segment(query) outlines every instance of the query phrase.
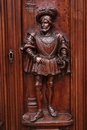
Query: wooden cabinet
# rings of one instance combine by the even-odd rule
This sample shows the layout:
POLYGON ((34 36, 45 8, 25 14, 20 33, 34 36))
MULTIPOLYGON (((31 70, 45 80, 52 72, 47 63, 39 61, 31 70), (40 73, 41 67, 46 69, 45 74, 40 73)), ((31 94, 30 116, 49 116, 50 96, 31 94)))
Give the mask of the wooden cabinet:
MULTIPOLYGON (((87 5, 87 1, 85 0, 28 0, 1 0, 0 3, 0 60, 0 121, 4 123, 0 126, 0 130, 26 130, 30 125, 25 126, 22 121, 23 114, 29 111, 28 104, 29 98, 35 98, 34 78, 32 74, 27 74, 23 71, 23 67, 24 59, 20 50, 21 45, 22 45, 28 31, 29 29, 34 31, 39 29, 39 25, 37 24, 35 16, 38 8, 49 7, 55 7, 58 11, 58 15, 57 19, 54 24, 55 28, 58 32, 63 32, 64 37, 68 38, 70 46, 70 59, 69 66, 71 73, 67 75, 64 75, 61 79, 57 80, 54 86, 54 91, 53 104, 54 108, 58 110, 58 112, 63 113, 71 113, 73 122, 70 128, 67 124, 67 127, 63 126, 55 128, 55 125, 48 128, 51 129, 58 129, 66 130, 64 129, 77 130, 86 130, 87 124, 86 126, 87 114, 87 90, 86 86, 87 78, 87 57, 86 59, 87 51, 86 52, 87 46, 86 44, 87 40, 87 10, 86 12, 87 5), (12 63, 10 62, 9 55, 13 59, 12 63)), ((47 129, 45 123, 43 128, 39 126, 37 129, 47 129)), ((44 107, 46 102, 45 95, 44 97, 44 107)), ((43 91, 45 91, 45 85, 43 91)), ((32 128, 32 130, 35 128, 37 127, 32 128)), ((34 124, 31 125, 34 126, 34 124)))

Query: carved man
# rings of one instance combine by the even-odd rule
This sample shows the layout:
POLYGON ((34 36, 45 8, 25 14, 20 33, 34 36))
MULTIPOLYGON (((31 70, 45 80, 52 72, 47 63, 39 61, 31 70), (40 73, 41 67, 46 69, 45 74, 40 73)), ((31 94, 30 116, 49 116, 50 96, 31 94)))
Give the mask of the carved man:
POLYGON ((57 115, 57 111, 55 111, 52 105, 53 91, 54 80, 54 76, 61 73, 62 69, 67 69, 68 61, 68 48, 67 43, 64 37, 60 34, 55 33, 55 32, 53 29, 53 23, 56 18, 57 14, 57 10, 53 8, 45 8, 43 9, 38 11, 38 12, 36 16, 36 21, 41 24, 41 28, 40 31, 36 31, 35 33, 28 34, 24 45, 21 49, 27 53, 29 57, 31 57, 32 60, 30 62, 28 58, 27 64, 25 67, 25 71, 28 72, 30 72, 35 75, 35 85, 36 97, 38 106, 38 110, 36 114, 30 118, 30 121, 33 122, 37 121, 40 118, 44 116, 43 112, 42 95, 42 91, 43 79, 46 78, 46 94, 48 105, 48 110, 50 114, 52 117, 56 117, 57 115))

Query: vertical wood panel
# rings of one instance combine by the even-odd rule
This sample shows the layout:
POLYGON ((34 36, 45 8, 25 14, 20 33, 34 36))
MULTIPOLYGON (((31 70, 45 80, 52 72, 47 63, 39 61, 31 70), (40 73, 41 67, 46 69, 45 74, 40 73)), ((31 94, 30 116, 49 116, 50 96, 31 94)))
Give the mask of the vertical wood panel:
MULTIPOLYGON (((70 21, 69 23, 70 19, 70 1, 68 0, 61 0, 63 1, 59 0, 60 1, 56 0, 55 0, 54 5, 55 9, 56 7, 58 11, 58 15, 59 15, 57 18, 55 25, 57 31, 61 33, 66 37, 64 38, 68 38, 69 41, 70 39, 70 21)), ((57 102, 58 100, 58 103, 55 103, 58 105, 56 105, 58 110, 61 112, 70 112, 70 95, 71 97, 70 92, 70 75, 65 75, 67 76, 61 77, 61 79, 56 83, 55 87, 58 94, 54 97, 54 103, 55 101, 57 102)), ((70 42, 69 44, 71 44, 70 42)))
POLYGON ((20 51, 21 41, 22 43, 21 38, 21 21, 22 23, 21 18, 22 18, 21 15, 22 14, 21 9, 21 0, 17 1, 19 0, 14 1, 15 3, 15 38, 14 49, 15 53, 14 51, 15 59, 14 63, 15 67, 15 95, 16 109, 15 114, 16 112, 16 129, 19 130, 24 130, 21 123, 21 119, 23 112, 23 79, 22 75, 23 77, 22 72, 22 56, 20 51))
MULTIPOLYGON (((84 87, 84 78, 82 77, 86 76, 84 74, 84 62, 85 56, 84 58, 85 53, 85 49, 84 34, 85 30, 84 29, 84 2, 81 0, 80 1, 80 2, 77 0, 78 1, 73 1, 71 0, 71 2, 67 0, 63 1, 55 1, 53 4, 58 8, 59 6, 59 11, 61 15, 61 19, 59 21, 59 25, 58 24, 57 22, 56 27, 58 30, 61 26, 60 30, 64 31, 65 35, 68 35, 70 38, 71 50, 71 86, 69 86, 70 80, 69 78, 66 78, 67 89, 68 87, 72 87, 66 90, 68 91, 69 97, 65 100, 68 100, 69 102, 66 104, 69 104, 71 103, 71 113, 73 114, 74 120, 75 121, 74 126, 72 129, 75 130, 82 130, 84 128, 83 123, 83 113, 84 111, 83 106, 84 106, 83 102, 84 96, 83 97, 84 87), (64 20, 66 19, 66 24, 64 25, 63 21, 61 22, 61 20, 64 20), (69 14, 69 6, 71 9, 71 14, 69 14), (67 12, 65 16, 64 14, 64 11, 67 12), (67 8, 65 7, 68 7, 68 10, 67 8), (62 25, 60 26, 59 26, 60 24, 62 25), (70 99, 71 99, 71 101, 70 103, 70 99), (61 5, 61 9, 60 7, 61 5), (71 23, 71 27, 70 25, 71 23), (71 89, 71 93, 70 91, 71 89), (65 9, 66 8, 66 11, 65 9), (80 113, 82 114, 79 114, 80 113)), ((44 6, 44 3, 40 0, 38 0, 37 3, 38 6, 41 6, 41 2, 42 2, 42 6, 44 6)), ((63 104, 64 106, 60 107, 60 110, 65 106, 67 111, 67 109, 70 110, 70 105, 69 107, 65 104, 63 104)), ((61 106, 57 102, 56 104, 58 109, 58 105, 61 106)), ((49 2, 50 4, 50 1, 48 1, 45 3, 49 2)), ((59 83, 62 84, 62 83, 63 82, 59 83)), ((58 86, 58 84, 55 85, 58 86)), ((66 94, 68 93, 63 93, 66 94)), ((26 26, 26 23, 25 24, 26 26)), ((60 94, 61 96, 61 93, 60 94)), ((56 103, 56 100, 55 101, 56 103)))
MULTIPOLYGON (((23 44, 23 42, 26 36, 28 30, 30 29, 32 31, 33 30, 34 32, 35 28, 35 23, 34 19, 36 19, 34 17, 35 13, 34 8, 32 9, 29 8, 28 11, 25 7, 25 4, 26 0, 22 0, 22 31, 21 29, 22 35, 22 40, 21 44, 23 44)), ((23 94, 23 99, 24 113, 28 111, 27 107, 28 99, 30 96, 33 97, 35 96, 33 95, 35 95, 33 91, 34 87, 34 81, 33 76, 25 74, 23 71, 23 67, 22 70, 21 69, 23 76, 23 91, 24 89, 23 94)))
POLYGON ((75 32, 74 34, 76 26, 75 23, 75 1, 71 1, 71 29, 70 27, 71 35, 71 78, 72 76, 71 81, 71 112, 73 116, 74 120, 74 125, 72 129, 75 130, 77 129, 75 129, 76 123, 76 114, 75 109, 76 111, 75 107, 76 109, 76 96, 75 98, 76 94, 76 56, 75 58, 76 54, 76 46, 75 48, 74 44, 76 37, 75 33, 76 34, 75 32))
POLYGON ((84 118, 85 116, 84 121, 84 125, 85 125, 84 129, 86 129, 87 127, 87 1, 85 1, 85 9, 84 7, 85 11, 85 34, 86 32, 85 36, 86 34, 85 44, 86 48, 85 46, 85 53, 86 51, 85 58, 86 62, 85 67, 86 67, 85 76, 85 86, 84 97, 85 95, 84 101, 85 105, 85 109, 84 118))
POLYGON ((84 33, 85 33, 84 26, 84 1, 80 0, 81 1, 76 0, 78 1, 71 1, 71 57, 72 55, 71 64, 72 75, 71 82, 71 108, 74 118, 75 124, 73 129, 77 130, 81 130, 84 129, 84 116, 83 118, 84 114, 84 103, 83 105, 84 99, 84 94, 83 96, 84 88, 84 78, 85 74, 84 71, 85 55, 85 50, 84 33))
MULTIPOLYGON (((1 45, 0 50, 0 122, 3 121, 1 122, 5 122, 4 108, 5 107, 4 102, 4 73, 3 62, 4 64, 3 60, 4 56, 3 58, 3 46, 4 40, 3 42, 4 38, 3 40, 4 34, 4 21, 3 17, 4 13, 3 8, 3 1, 0 1, 0 47, 1 45)), ((5 124, 4 126, 0 126, 0 129, 3 130, 5 129, 5 124)))
MULTIPOLYGON (((7 130, 16 129, 16 119, 15 121, 16 116, 16 112, 15 109, 16 111, 15 98, 15 93, 16 95, 15 86, 15 74, 14 76, 15 72, 15 64, 13 63, 14 64, 10 64, 7 58, 6 57, 7 65, 7 70, 6 74, 7 82, 7 101, 8 107, 7 105, 8 113, 8 117, 9 119, 8 126, 7 130)), ((15 52, 14 48, 15 44, 15 4, 14 0, 8 0, 6 4, 7 6, 7 11, 6 9, 7 17, 7 32, 6 47, 7 52, 6 50, 6 56, 8 56, 9 50, 12 49, 14 54, 14 61, 15 63, 15 52)))
MULTIPOLYGON (((38 8, 50 6, 50 7, 52 6, 53 8, 53 6, 57 8, 60 15, 60 19, 58 19, 59 17, 57 19, 56 24, 55 22, 56 30, 57 30, 61 32, 62 31, 67 38, 68 35, 68 39, 70 35, 69 30, 70 32, 69 28, 70 10, 69 6, 70 4, 69 0, 59 1, 61 0, 57 1, 58 0, 53 1, 47 0, 48 1, 44 0, 39 0, 35 1, 36 3, 35 14, 34 14, 33 9, 31 10, 26 10, 25 5, 26 0, 23 0, 22 3, 22 39, 23 37, 22 41, 23 41, 26 33, 28 29, 35 28, 34 23, 36 23, 36 18, 35 20, 34 16, 36 14, 38 8), (60 30, 59 28, 58 24, 59 26, 60 24, 60 30), (58 8, 59 6, 60 3, 60 8, 58 8)), ((62 77, 61 80, 55 84, 55 88, 54 92, 55 91, 54 95, 55 95, 54 98, 54 104, 55 108, 62 112, 64 112, 64 108, 65 110, 65 112, 70 111, 70 76, 66 76, 64 79, 64 83, 62 77), (60 91, 60 89, 62 85, 62 89, 60 91), (61 97, 62 94, 62 99, 61 97), (57 95, 55 94, 58 93, 57 94, 57 95), (65 101, 66 99, 66 103, 65 101), (62 105, 61 103, 62 101, 62 105)), ((23 73, 24 75, 24 103, 25 111, 27 111, 27 98, 30 96, 32 96, 30 88, 32 88, 33 91, 35 91, 34 88, 34 81, 32 77, 23 73)), ((37 30, 37 27, 36 28, 37 30)))

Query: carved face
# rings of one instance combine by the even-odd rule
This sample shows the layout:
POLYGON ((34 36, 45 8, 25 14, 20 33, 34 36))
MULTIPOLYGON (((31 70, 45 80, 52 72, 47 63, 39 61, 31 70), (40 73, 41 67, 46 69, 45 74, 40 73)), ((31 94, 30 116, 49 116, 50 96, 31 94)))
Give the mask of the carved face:
MULTIPOLYGON (((47 16, 44 16, 41 20, 41 31, 44 32, 48 32, 49 31, 51 26, 49 20, 48 21, 47 16)), ((50 18, 50 17, 49 16, 49 18, 50 18)))
POLYGON ((61 51, 61 55, 64 56, 68 55, 67 54, 67 52, 65 48, 64 47, 61 51))

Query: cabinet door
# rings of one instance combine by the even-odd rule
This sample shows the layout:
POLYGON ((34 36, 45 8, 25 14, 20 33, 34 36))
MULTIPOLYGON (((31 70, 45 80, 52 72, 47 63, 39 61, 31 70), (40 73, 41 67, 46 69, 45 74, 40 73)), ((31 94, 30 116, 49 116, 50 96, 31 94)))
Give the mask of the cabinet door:
MULTIPOLYGON (((59 129, 66 130, 64 129, 77 130, 86 130, 86 116, 85 116, 87 104, 85 103, 86 99, 86 72, 87 74, 86 67, 86 21, 87 17, 86 16, 86 8, 87 4, 86 0, 48 0, 10 0, 4 1, 6 0, 1 0, 0 3, 0 46, 1 44, 0 51, 0 120, 3 124, 0 127, 1 130, 25 130, 28 128, 35 129, 59 129), (23 65, 25 60, 20 50, 20 48, 24 41, 26 37, 27 31, 31 31, 35 32, 35 30, 39 30, 40 25, 36 23, 36 19, 37 9, 46 7, 54 7, 57 9, 58 13, 57 19, 54 23, 55 29, 58 32, 62 32, 63 36, 69 41, 70 51, 69 50, 70 56, 69 66, 71 73, 67 74, 57 79, 54 85, 54 94, 52 102, 54 108, 60 113, 68 113, 72 115, 72 121, 75 122, 68 125, 59 124, 60 126, 55 127, 55 120, 52 126, 48 118, 47 120, 49 125, 49 128, 45 122, 44 126, 38 125, 38 128, 33 122, 32 127, 30 125, 23 122, 22 119, 23 114, 32 111, 29 107, 29 99, 35 99, 35 89, 34 85, 35 81, 33 74, 26 74, 24 71, 24 67, 23 65)), ((43 99, 44 97, 43 105, 45 109, 47 102, 45 95, 46 86, 44 83, 43 92, 43 99)), ((34 109, 33 110, 35 113, 34 109)))

